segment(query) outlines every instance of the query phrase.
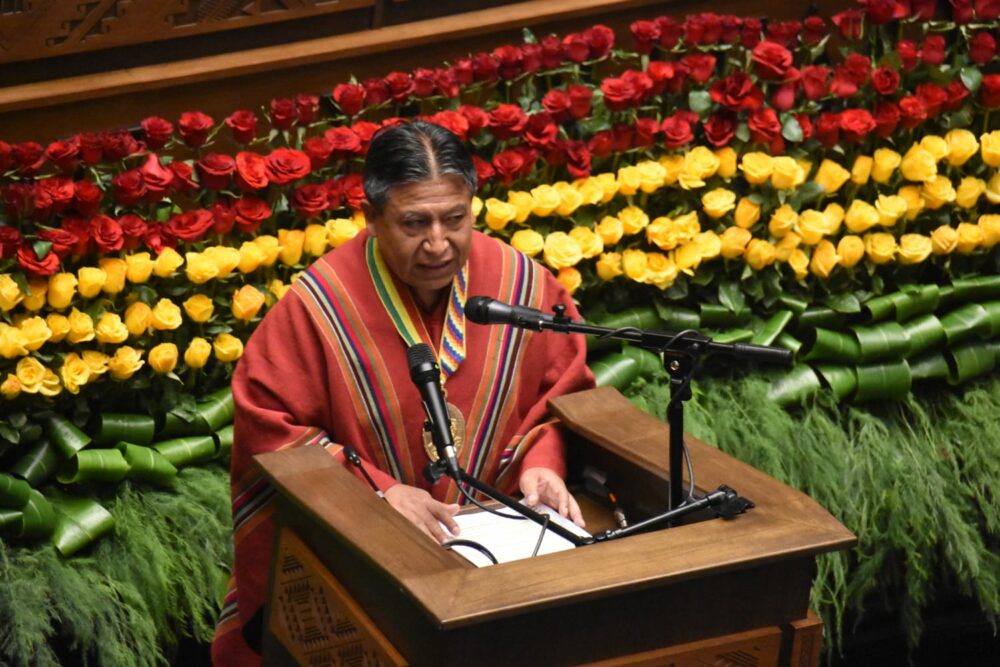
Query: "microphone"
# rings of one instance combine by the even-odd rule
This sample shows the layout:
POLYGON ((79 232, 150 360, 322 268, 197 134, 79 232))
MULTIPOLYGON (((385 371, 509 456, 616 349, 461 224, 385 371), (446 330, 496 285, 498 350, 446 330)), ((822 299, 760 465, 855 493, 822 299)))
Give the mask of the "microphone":
POLYGON ((468 319, 479 324, 507 324, 517 327, 540 331, 543 323, 551 323, 554 316, 537 309, 523 306, 507 304, 488 297, 480 296, 475 296, 468 299, 465 306, 465 314, 468 319))
POLYGON ((456 480, 460 480, 460 473, 451 432, 451 418, 440 385, 440 370, 430 347, 424 343, 419 343, 407 348, 407 358, 411 379, 420 392, 427 419, 426 427, 430 434, 440 461, 444 461, 450 476, 456 480))

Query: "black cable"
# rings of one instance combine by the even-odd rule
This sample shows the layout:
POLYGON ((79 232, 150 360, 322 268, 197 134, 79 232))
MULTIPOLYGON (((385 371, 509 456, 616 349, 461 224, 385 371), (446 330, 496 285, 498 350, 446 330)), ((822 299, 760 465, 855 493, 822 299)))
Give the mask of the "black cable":
POLYGON ((504 513, 485 505, 473 497, 463 485, 461 482, 456 482, 457 487, 464 497, 477 507, 483 510, 501 517, 504 518, 519 520, 525 520, 528 518, 522 515, 508 514, 504 513))
POLYGON ((353 465, 359 469, 362 475, 369 485, 381 499, 385 499, 384 494, 374 481, 363 465, 359 454, 351 445, 344 445, 343 449, 346 459, 353 465))
POLYGON ((456 546, 463 546, 472 548, 478 551, 490 560, 494 565, 499 564, 498 561, 492 553, 484 546, 479 543, 472 540, 458 538, 442 543, 443 547, 449 550, 456 546))
POLYGON ((536 543, 532 553, 531 557, 537 556, 539 550, 546 532, 550 519, 550 514, 546 513, 543 515, 544 519, 541 525, 541 529, 536 543))

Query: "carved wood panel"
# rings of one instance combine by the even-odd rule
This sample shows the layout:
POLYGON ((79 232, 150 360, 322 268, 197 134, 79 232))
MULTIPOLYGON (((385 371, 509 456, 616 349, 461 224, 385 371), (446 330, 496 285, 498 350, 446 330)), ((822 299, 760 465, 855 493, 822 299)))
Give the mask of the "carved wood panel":
POLYGON ((0 0, 0 62, 22 61, 178 38, 224 30, 238 29, 350 10, 374 7, 376 0, 0 0))

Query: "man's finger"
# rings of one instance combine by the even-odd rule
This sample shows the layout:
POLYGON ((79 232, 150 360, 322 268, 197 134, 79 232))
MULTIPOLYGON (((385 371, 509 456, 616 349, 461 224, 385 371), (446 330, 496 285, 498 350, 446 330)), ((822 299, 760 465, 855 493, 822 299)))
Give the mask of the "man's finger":
POLYGON ((525 504, 529 506, 533 506, 537 505, 539 501, 538 492, 538 478, 534 475, 526 475, 521 477, 521 490, 524 497, 525 504))
POLYGON ((571 494, 569 494, 568 502, 569 506, 569 518, 577 525, 581 527, 585 527, 585 522, 582 516, 582 513, 578 504, 571 494))

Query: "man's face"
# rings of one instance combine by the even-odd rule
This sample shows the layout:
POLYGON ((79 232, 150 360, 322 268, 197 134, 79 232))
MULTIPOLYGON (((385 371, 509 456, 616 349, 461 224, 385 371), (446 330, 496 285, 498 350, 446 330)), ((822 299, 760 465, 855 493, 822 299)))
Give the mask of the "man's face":
POLYGON ((463 179, 455 174, 442 177, 393 187, 383 211, 378 215, 366 202, 364 210, 368 223, 368 232, 378 239, 380 251, 387 265, 395 276, 411 287, 425 306, 432 305, 443 288, 448 287, 467 259, 471 242, 473 219, 471 208, 471 197, 463 179))

